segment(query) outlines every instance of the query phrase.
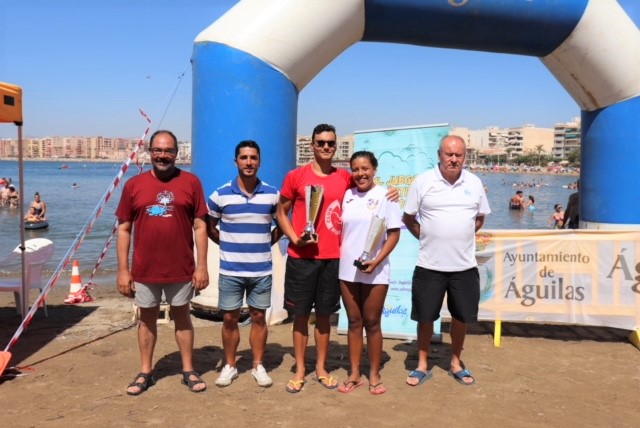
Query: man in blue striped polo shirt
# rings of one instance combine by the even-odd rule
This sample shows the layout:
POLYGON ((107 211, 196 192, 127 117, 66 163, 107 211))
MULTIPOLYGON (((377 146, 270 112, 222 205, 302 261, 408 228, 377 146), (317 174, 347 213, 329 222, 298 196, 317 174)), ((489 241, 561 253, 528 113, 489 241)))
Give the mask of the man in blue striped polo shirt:
POLYGON ((250 343, 253 355, 252 375, 260 387, 268 387, 273 384, 262 363, 268 332, 265 314, 271 303, 272 269, 271 246, 279 240, 282 234, 278 226, 272 229, 275 219, 279 193, 277 189, 260 180, 257 175, 260 164, 260 147, 254 140, 244 140, 235 147, 235 161, 239 176, 215 190, 209 198, 208 235, 220 248, 219 302, 218 306, 224 313, 223 317, 222 338, 226 363, 215 383, 219 387, 229 386, 238 375, 236 364, 236 354, 240 339, 238 324, 241 308, 245 294, 251 317, 250 343))

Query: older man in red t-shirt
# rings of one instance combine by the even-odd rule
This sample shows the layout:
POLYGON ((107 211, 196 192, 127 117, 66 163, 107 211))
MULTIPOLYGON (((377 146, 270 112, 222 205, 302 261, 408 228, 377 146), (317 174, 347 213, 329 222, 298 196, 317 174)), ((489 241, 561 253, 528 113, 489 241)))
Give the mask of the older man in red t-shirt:
POLYGON ((153 170, 132 178, 125 184, 116 213, 119 221, 117 246, 118 266, 117 284, 120 294, 133 298, 140 311, 140 322, 138 328, 138 339, 141 356, 141 369, 127 389, 128 395, 139 395, 155 383, 152 373, 152 359, 157 336, 157 320, 163 293, 171 308, 171 313, 175 323, 175 336, 182 359, 182 381, 192 392, 203 392, 207 386, 194 369, 192 362, 194 331, 190 316, 190 302, 194 290, 204 289, 209 283, 207 268, 207 253, 208 241, 206 223, 207 206, 200 180, 194 175, 176 168, 177 140, 174 134, 162 129, 151 136, 149 148, 153 170), (128 266, 132 228, 134 232, 132 269, 128 266), (197 264, 194 259, 194 236, 197 249, 197 264))

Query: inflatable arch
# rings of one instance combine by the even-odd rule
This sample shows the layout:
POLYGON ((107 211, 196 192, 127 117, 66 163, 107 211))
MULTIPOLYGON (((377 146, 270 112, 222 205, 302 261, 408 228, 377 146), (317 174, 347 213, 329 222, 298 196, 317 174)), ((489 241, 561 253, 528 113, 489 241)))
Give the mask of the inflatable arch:
POLYGON ((244 139, 258 140, 269 166, 261 171, 261 177, 278 187, 286 172, 295 167, 295 147, 298 94, 320 70, 357 41, 387 42, 524 55, 538 57, 565 88, 582 110, 582 129, 581 228, 640 229, 640 188, 636 172, 640 163, 640 9, 633 0, 336 0, 330 2, 314 0, 242 0, 196 37, 193 55, 193 119, 192 132, 194 168, 208 192, 238 173, 228 156, 229 147, 244 139))

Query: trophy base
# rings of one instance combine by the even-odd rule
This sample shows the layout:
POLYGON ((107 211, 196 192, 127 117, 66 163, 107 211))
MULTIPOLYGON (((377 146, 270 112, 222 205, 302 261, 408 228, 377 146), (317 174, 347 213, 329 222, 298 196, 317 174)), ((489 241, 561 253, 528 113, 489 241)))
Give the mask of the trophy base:
POLYGON ((362 261, 358 259, 359 260, 354 260, 353 265, 362 271, 366 271, 366 270, 368 266, 362 263, 364 262, 362 261))
POLYGON ((318 240, 318 235, 315 233, 304 233, 302 237, 303 240, 306 241, 310 241, 312 240, 317 242, 318 240))

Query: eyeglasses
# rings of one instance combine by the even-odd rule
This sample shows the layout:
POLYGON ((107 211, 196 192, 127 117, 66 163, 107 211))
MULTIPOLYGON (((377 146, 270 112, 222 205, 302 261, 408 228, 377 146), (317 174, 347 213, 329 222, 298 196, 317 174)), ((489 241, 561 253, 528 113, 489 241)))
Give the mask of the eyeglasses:
POLYGON ((334 148, 336 145, 336 141, 334 140, 318 140, 314 141, 315 146, 320 148, 325 146, 326 145, 330 148, 334 148))
POLYGON ((177 151, 176 149, 167 149, 153 148, 149 148, 149 152, 155 156, 157 156, 163 154, 170 156, 174 156, 176 155, 177 151))

